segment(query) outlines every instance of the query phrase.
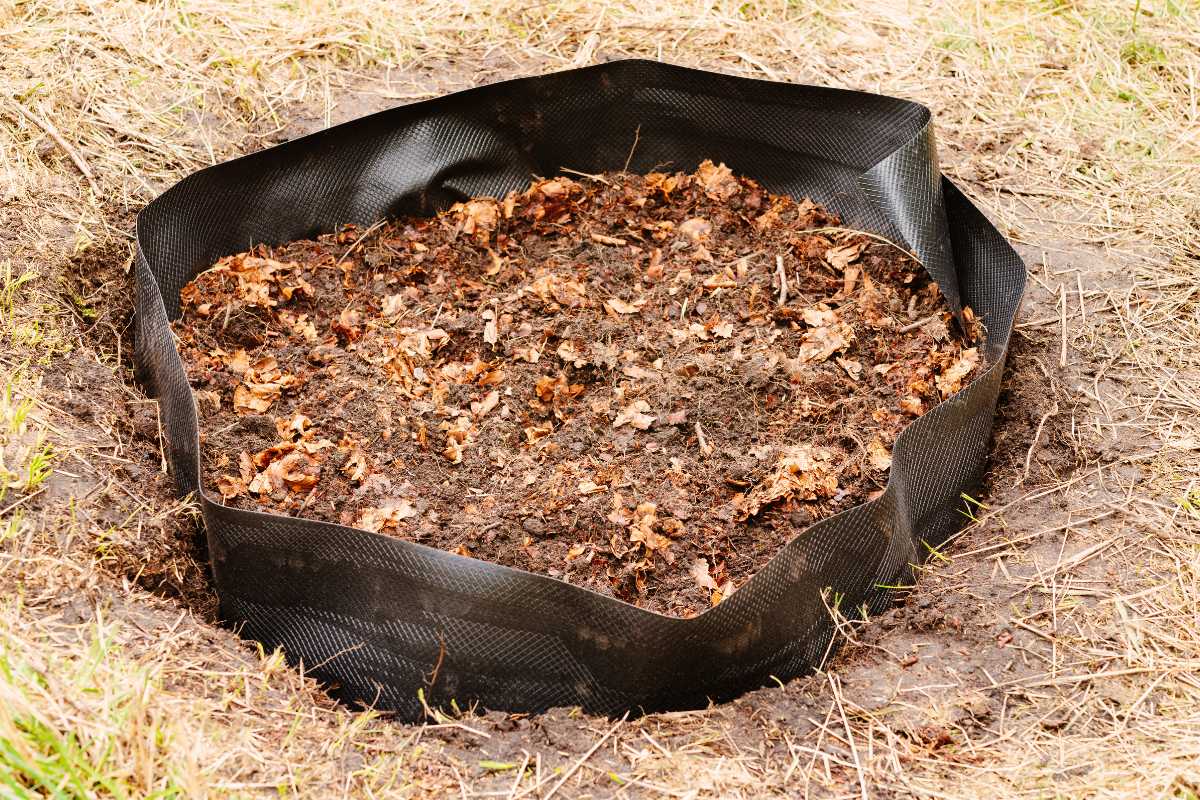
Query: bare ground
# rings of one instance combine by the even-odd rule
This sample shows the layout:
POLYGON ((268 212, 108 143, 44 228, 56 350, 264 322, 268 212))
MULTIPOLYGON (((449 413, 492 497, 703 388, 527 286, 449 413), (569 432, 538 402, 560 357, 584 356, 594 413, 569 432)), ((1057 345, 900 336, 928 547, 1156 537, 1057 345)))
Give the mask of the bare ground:
MULTIPOLYGON (((0 504, 0 739, 10 748, 0 772, 28 784, 67 785, 77 796, 175 792, 193 796, 288 792, 310 795, 674 796, 1193 797, 1200 787, 1197 661, 1198 395, 1195 216, 1196 40, 1167 4, 1141 4, 1152 13, 1130 34, 1124 7, 1107 7, 1126 27, 1099 18, 1077 28, 1034 12, 992 9, 1045 32, 1044 53, 1000 32, 982 45, 989 23, 933 8, 920 22, 929 44, 899 44, 893 15, 877 9, 822 20, 842 37, 790 68, 767 11, 749 22, 725 10, 695 17, 693 40, 670 24, 613 11, 628 29, 586 21, 603 35, 567 34, 554 19, 513 31, 465 24, 462 40, 389 71, 336 59, 337 34, 304 28, 294 56, 305 69, 341 65, 301 79, 308 92, 238 120, 202 113, 193 127, 145 127, 150 144, 94 109, 73 126, 59 94, 33 105, 110 191, 94 196, 72 157, 38 124, 0 104, 7 185, 0 232, 10 272, 4 281, 5 455, 13 486, 0 504), (976 520, 921 571, 916 587, 898 606, 866 625, 845 622, 848 643, 822 673, 703 711, 613 722, 562 709, 539 717, 441 717, 417 728, 332 706, 311 682, 217 626, 193 509, 175 500, 161 466, 157 414, 130 379, 126 331, 131 215, 151 193, 203 160, 258 146, 384 106, 481 80, 654 48, 638 22, 674 44, 668 58, 753 73, 904 92, 937 105, 945 166, 1017 241, 1032 275, 1001 401, 986 492, 969 505, 976 520), (1142 129, 1118 114, 1097 129, 1057 74, 1115 69, 1151 110, 1142 129), (723 25, 729 61, 704 56, 712 30, 723 25), (1138 160, 1123 144, 1140 136, 1159 150, 1151 161, 1138 160), (30 469, 46 442, 54 473, 37 481, 30 469), (507 50, 468 49, 479 35, 510 43, 507 50), (963 76, 1010 74, 1016 63, 1026 83, 963 76), (1171 120, 1175 150, 1159 137, 1158 117, 1171 120), (1170 105, 1156 105, 1163 86, 1183 86, 1170 105), (1157 63, 1153 47, 1166 48, 1173 58, 1157 63)), ((21 32, 30 74, 47 59, 36 34, 53 37, 52 8, 31 5, 0 19, 5 37, 21 32)), ((104 26, 80 19, 78 57, 110 70, 120 34, 136 40, 137 27, 104 26)), ((8 97, 28 92, 33 80, 8 60, 0 74, 8 97)), ((234 69, 230 93, 256 105, 255 80, 234 69)), ((150 69, 152 88, 181 86, 181 76, 164 66, 150 69)), ((193 37, 215 17, 206 6, 179 23, 193 37)), ((80 100, 92 96, 82 71, 72 85, 80 100)), ((158 19, 110 9, 122 24, 158 19)))

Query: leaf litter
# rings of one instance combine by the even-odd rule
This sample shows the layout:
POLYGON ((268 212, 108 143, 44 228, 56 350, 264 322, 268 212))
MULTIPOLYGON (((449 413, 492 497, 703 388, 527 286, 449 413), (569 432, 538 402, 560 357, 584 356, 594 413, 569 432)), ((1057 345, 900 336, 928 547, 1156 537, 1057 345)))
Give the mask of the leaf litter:
POLYGON ((460 202, 433 217, 399 219, 366 231, 350 226, 328 235, 223 258, 184 288, 177 332, 192 386, 209 401, 201 404, 203 482, 231 506, 331 521, 545 574, 666 614, 692 616, 724 600, 810 523, 870 499, 885 486, 895 437, 913 419, 963 387, 979 369, 981 326, 968 309, 965 341, 934 283, 908 254, 865 234, 839 228, 839 218, 809 200, 776 195, 707 161, 693 173, 607 174, 598 179, 538 178, 524 192, 460 202))

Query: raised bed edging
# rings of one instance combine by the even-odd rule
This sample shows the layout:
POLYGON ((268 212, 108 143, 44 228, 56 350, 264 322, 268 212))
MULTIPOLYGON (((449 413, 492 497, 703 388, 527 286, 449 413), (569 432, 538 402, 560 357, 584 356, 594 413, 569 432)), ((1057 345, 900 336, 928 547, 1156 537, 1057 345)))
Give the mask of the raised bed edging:
POLYGON ((494 84, 382 112, 191 174, 151 203, 137 217, 135 356, 141 380, 159 400, 169 462, 181 493, 199 497, 223 619, 268 648, 280 647, 341 699, 421 718, 420 688, 427 702, 526 712, 567 705, 608 714, 696 707, 804 673, 821 663, 835 631, 821 590, 836 591, 843 609, 881 610, 927 552, 920 539, 935 547, 962 525, 960 494, 973 488, 983 469, 1007 347, 1026 278, 1023 262, 994 227, 938 170, 929 111, 919 104, 878 95, 738 78, 634 59, 494 84), (200 487, 196 405, 168 323, 179 315, 179 289, 215 260, 260 242, 280 243, 390 216, 432 213, 458 199, 525 188, 532 174, 551 176, 564 167, 593 173, 622 168, 628 157, 630 170, 691 169, 706 157, 762 182, 772 192, 811 197, 841 215, 848 226, 874 231, 909 246, 941 286, 952 306, 969 305, 986 324, 985 368, 974 382, 911 424, 896 440, 888 486, 879 498, 812 525, 725 602, 692 619, 665 617, 561 581, 334 524, 227 508, 200 487))

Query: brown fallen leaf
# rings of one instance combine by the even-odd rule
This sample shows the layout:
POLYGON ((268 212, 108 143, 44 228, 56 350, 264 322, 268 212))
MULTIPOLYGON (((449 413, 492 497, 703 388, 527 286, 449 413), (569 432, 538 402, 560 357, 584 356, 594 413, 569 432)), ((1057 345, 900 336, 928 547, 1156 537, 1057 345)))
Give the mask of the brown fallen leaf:
POLYGON ((718 590, 719 587, 717 583, 712 577, 709 570, 709 565, 706 559, 702 558, 697 558, 692 564, 689 569, 689 573, 699 587, 711 591, 718 590))
POLYGON ((247 488, 251 493, 272 495, 284 489, 295 491, 302 491, 310 489, 318 483, 321 466, 315 459, 305 453, 295 450, 269 463, 266 468, 255 476, 247 488))
POLYGON ((244 484, 248 484, 253 478, 256 472, 255 466, 252 458, 249 453, 245 451, 241 451, 238 456, 239 474, 240 479, 244 484))
POLYGON ((699 242, 710 234, 712 230, 712 223, 703 218, 695 217, 686 220, 678 225, 677 232, 691 239, 694 242, 699 242))
POLYGON ((843 280, 842 294, 846 296, 852 295, 858 280, 861 270, 857 267, 851 266, 847 266, 844 271, 843 280))
POLYGON ((249 386, 242 384, 235 387, 233 401, 235 410, 240 413, 256 413, 260 414, 268 410, 281 392, 277 389, 269 391, 261 387, 256 391, 249 386))
POLYGON ((417 512, 407 500, 397 499, 392 499, 384 502, 382 506, 364 509, 355 526, 371 532, 378 533, 389 527, 394 528, 403 520, 417 516, 417 512))
POLYGON ((604 304, 611 314, 637 314, 645 304, 645 299, 640 299, 634 303, 630 303, 616 297, 611 297, 606 300, 604 304))
POLYGON ((647 430, 654 424, 656 417, 649 413, 650 407, 646 400, 636 400, 630 404, 617 416, 612 425, 613 429, 628 425, 639 430, 647 430))
POLYGON ((863 365, 858 361, 839 357, 834 360, 852 379, 856 381, 860 379, 863 371, 863 365))
POLYGON ((222 475, 217 480, 217 488, 221 495, 222 500, 228 500, 240 496, 246 489, 245 483, 239 478, 227 475, 222 475))
POLYGON ((661 554, 668 563, 673 563, 674 558, 670 550, 671 540, 655 531, 657 520, 657 504, 647 502, 638 505, 635 510, 630 528, 629 541, 634 544, 640 543, 650 552, 661 554))
POLYGON ((275 357, 266 356, 250 364, 243 373, 243 382, 236 387, 234 393, 234 409, 239 413, 264 413, 280 395, 283 389, 293 386, 298 381, 294 376, 283 373, 279 370, 275 357))
POLYGON ((531 425, 523 428, 523 432, 526 438, 527 444, 532 444, 539 440, 553 433, 553 425, 549 422, 539 425, 531 425))
POLYGON ((481 418, 485 416, 498 405, 500 396, 498 390, 492 390, 479 401, 472 401, 470 405, 472 414, 477 418, 481 418))
POLYGON ((774 503, 793 499, 814 500, 824 497, 831 497, 837 492, 839 483, 832 452, 826 448, 801 445, 782 450, 770 474, 747 494, 737 496, 734 500, 736 519, 743 520, 755 515, 764 507, 774 503))
POLYGON ((891 454, 889 450, 877 436, 867 446, 868 456, 871 466, 878 470, 886 470, 890 468, 892 460, 891 454))
POLYGON ((359 445, 355 443, 350 450, 350 454, 341 468, 341 472, 354 483, 360 484, 367 478, 370 473, 369 461, 359 445))
POLYGON ((232 354, 224 354, 223 351, 216 351, 224 356, 223 360, 231 372, 240 375, 244 374, 250 367, 250 360, 246 349, 240 349, 232 354))
POLYGON ((948 397, 961 389, 965 378, 975 369, 979 362, 978 348, 970 348, 962 351, 961 356, 944 371, 936 377, 935 382, 943 398, 948 397))
POLYGON ((338 318, 331 323, 331 330, 341 338, 349 342, 357 341, 362 335, 363 313, 353 307, 345 307, 339 314, 338 318))
POLYGON ((495 229, 498 217, 499 206, 496 200, 489 198, 482 198, 454 204, 448 212, 455 217, 459 224, 462 232, 468 235, 475 235, 476 239, 482 243, 487 243, 491 231, 495 229))
POLYGON ((381 312, 386 317, 396 317, 402 314, 406 308, 403 296, 399 294, 388 294, 383 299, 381 312))
POLYGON ((835 326, 825 326, 813 328, 804 332, 801 345, 797 353, 797 358, 805 362, 818 363, 826 360, 834 354, 843 350, 848 347, 853 338, 853 330, 847 325, 839 324, 835 326))
POLYGON ((823 327, 832 325, 838 323, 840 319, 837 312, 824 303, 819 303, 814 306, 805 309, 800 313, 806 325, 812 327, 823 327))
POLYGON ((708 194, 716 199, 724 201, 730 198, 740 190, 740 185, 730 168, 723 163, 714 166, 710 160, 705 160, 697 167, 696 174, 705 190, 708 194))
POLYGON ((824 260, 837 271, 844 271, 848 265, 857 260, 865 248, 865 243, 859 242, 830 248, 824 253, 824 260))
POLYGON ((563 341, 556 350, 556 354, 559 358, 577 368, 585 366, 588 362, 577 349, 572 341, 563 341))
POLYGON ((444 422, 439 426, 446 432, 446 445, 441 454, 453 464, 461 463, 465 447, 473 431, 473 427, 469 419, 465 416, 461 416, 450 422, 444 422))
POLYGON ((907 395, 900 400, 899 405, 902 411, 914 417, 921 416, 924 412, 924 406, 920 398, 912 395, 907 395))
POLYGON ((483 338, 484 342, 490 345, 495 345, 498 341, 498 329, 495 310, 491 309, 486 309, 480 315, 486 320, 483 333, 483 338))
POLYGON ((713 291, 724 288, 733 288, 737 286, 736 274, 730 268, 726 267, 721 271, 708 276, 703 282, 703 287, 708 290, 713 291))

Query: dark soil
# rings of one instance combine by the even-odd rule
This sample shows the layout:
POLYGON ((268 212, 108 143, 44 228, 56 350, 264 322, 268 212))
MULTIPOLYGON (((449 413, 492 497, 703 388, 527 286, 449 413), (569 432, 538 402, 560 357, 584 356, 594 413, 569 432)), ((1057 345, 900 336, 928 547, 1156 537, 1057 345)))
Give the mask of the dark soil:
POLYGON ((978 367, 977 349, 959 340, 937 287, 910 256, 873 236, 839 228, 838 218, 810 202, 773 195, 706 162, 695 174, 610 175, 537 181, 523 194, 471 200, 433 218, 411 218, 225 258, 184 289, 179 341, 200 406, 205 486, 231 505, 338 522, 557 577, 665 614, 694 615, 729 595, 811 522, 863 502, 885 485, 892 441, 908 422, 960 388, 978 367))

